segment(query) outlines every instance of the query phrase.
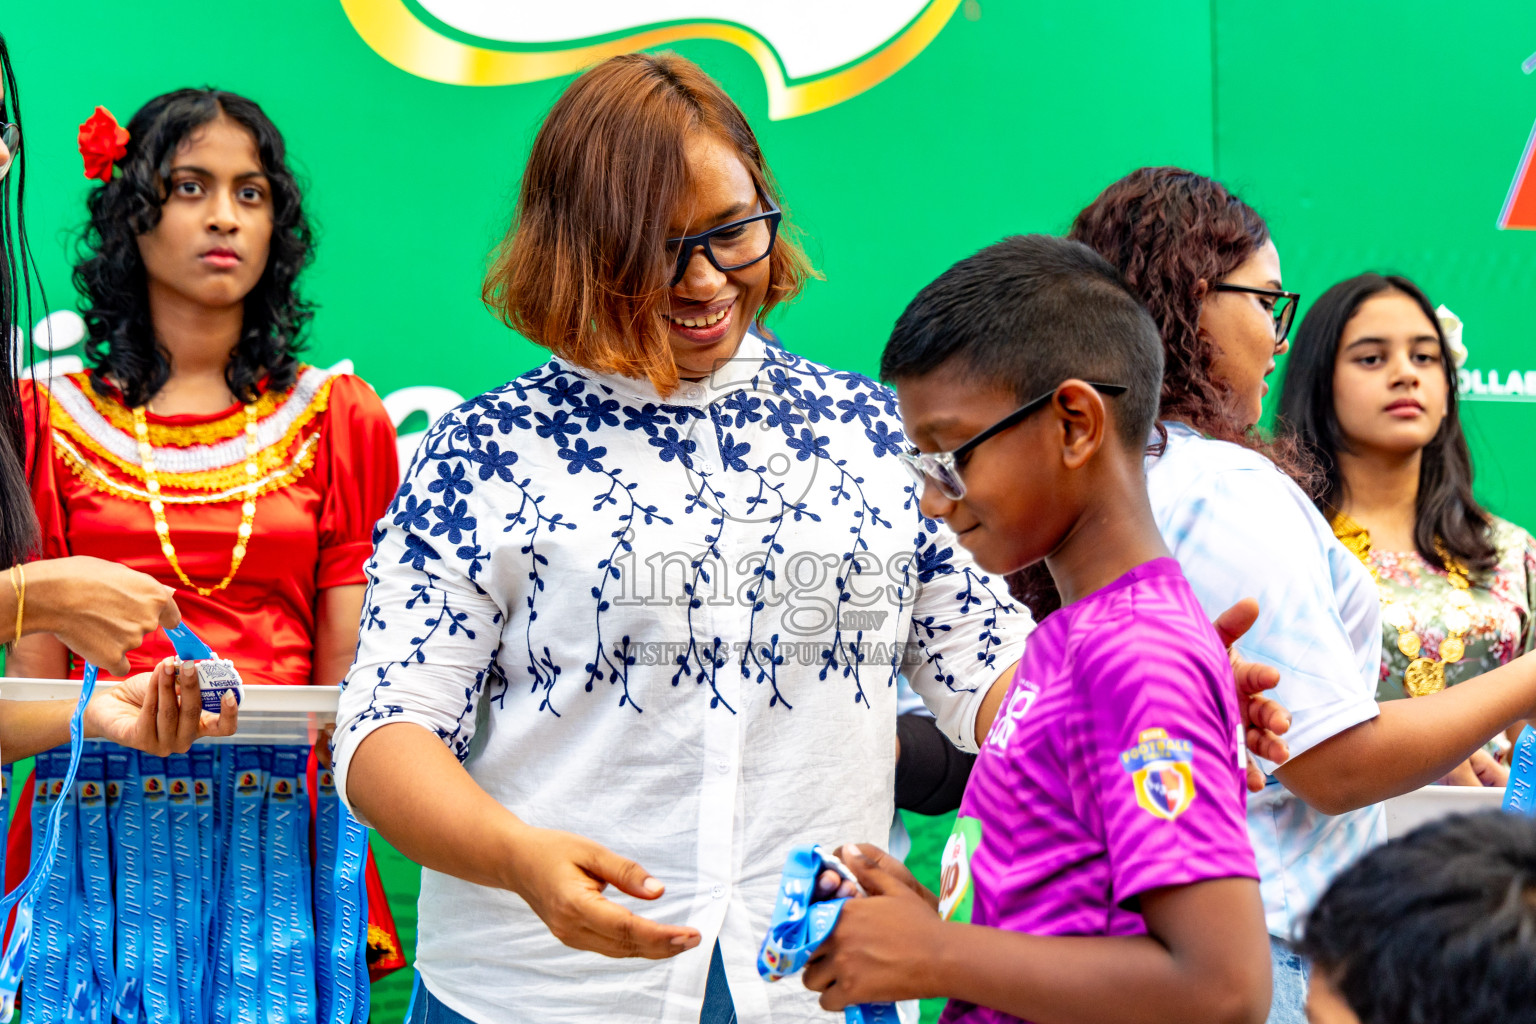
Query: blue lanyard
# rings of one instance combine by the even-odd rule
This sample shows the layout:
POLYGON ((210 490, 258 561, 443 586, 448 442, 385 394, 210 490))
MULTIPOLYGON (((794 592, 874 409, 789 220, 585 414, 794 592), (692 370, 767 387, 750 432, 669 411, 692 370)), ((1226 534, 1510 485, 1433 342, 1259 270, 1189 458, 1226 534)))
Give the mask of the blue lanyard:
POLYGON ((273 768, 268 784, 264 833, 266 877, 269 885, 268 920, 265 936, 269 981, 264 990, 267 1000, 264 1020, 278 1024, 314 1020, 315 996, 312 931, 303 881, 310 871, 308 855, 308 807, 301 776, 308 754, 303 748, 279 747, 273 750, 273 768))
MULTIPOLYGON (((829 857, 817 845, 800 845, 791 850, 782 873, 778 899, 758 957, 758 972, 765 980, 776 981, 800 971, 823 941, 832 933, 845 900, 840 898, 812 902, 816 878, 826 868, 840 863, 829 857)), ((898 1017, 893 1003, 851 1005, 845 1008, 845 1024, 896 1024, 898 1017)))
POLYGON ((182 1020, 196 1020, 202 984, 201 934, 199 928, 201 913, 200 872, 197 861, 199 846, 197 831, 197 814, 190 758, 184 754, 166 757, 169 813, 170 860, 173 890, 172 930, 176 953, 174 962, 177 974, 176 992, 182 1020))
POLYGON ((145 812, 143 790, 136 752, 119 749, 108 754, 109 796, 115 779, 119 789, 114 848, 118 932, 117 941, 117 984, 112 1007, 113 1016, 123 1024, 138 1024, 142 1007, 143 963, 145 954, 143 892, 145 848, 145 812))
MULTIPOLYGON (((11 937, 0 960, 0 1024, 9 1021, 14 1014, 15 996, 27 958, 27 951, 32 929, 32 902, 39 887, 47 883, 59 848, 61 820, 72 800, 60 800, 53 804, 46 820, 41 847, 42 858, 33 858, 26 876, 16 889, 0 899, 0 922, 16 907, 17 914, 11 937)), ((86 665, 80 696, 70 722, 71 748, 61 789, 72 792, 83 745, 83 716, 85 708, 94 692, 98 672, 95 666, 86 665)))
POLYGON ((316 966, 317 1020, 350 1022, 350 1012, 344 1016, 338 1013, 338 977, 339 967, 336 951, 337 902, 334 897, 340 819, 336 811, 338 800, 332 771, 321 767, 317 772, 317 806, 315 822, 314 909, 316 944, 319 954, 316 966))
POLYGON ((178 1021, 180 1004, 177 976, 173 886, 169 808, 164 759, 141 753, 139 758, 145 808, 144 914, 145 922, 143 937, 145 944, 143 995, 145 1012, 149 1020, 159 1024, 178 1021))
POLYGON ((323 863, 334 864, 334 868, 316 872, 315 897, 320 937, 319 962, 335 971, 318 985, 322 993, 329 986, 331 1006, 321 1003, 322 1020, 340 1022, 367 1022, 369 1014, 370 987, 366 958, 367 899, 363 873, 367 851, 367 830, 351 816, 331 784, 321 783, 317 827, 317 846, 323 863))
POLYGON ((264 924, 264 884, 261 867, 262 813, 267 777, 257 748, 237 747, 235 751, 235 789, 233 809, 233 834, 229 865, 231 884, 232 931, 231 936, 233 965, 228 1012, 219 1016, 220 1021, 235 1021, 241 1024, 262 1024, 262 993, 265 980, 262 933, 264 924))
POLYGON ((74 841, 77 821, 72 790, 65 788, 61 775, 66 762, 56 752, 48 757, 48 811, 60 808, 57 857, 44 884, 39 887, 34 905, 33 942, 44 953, 34 971, 30 966, 24 975, 36 983, 29 990, 28 1000, 43 1020, 62 1019, 67 1015, 71 962, 68 926, 73 919, 72 888, 74 841))
POLYGON ((84 908, 81 920, 86 926, 88 973, 87 994, 83 1004, 73 1004, 73 1009, 84 1018, 105 1021, 110 1018, 112 995, 115 989, 115 973, 113 967, 113 905, 111 887, 112 876, 105 754, 98 744, 91 744, 92 749, 83 754, 80 769, 80 780, 76 786, 80 834, 81 878, 84 908))
POLYGON ((212 973, 217 959, 217 948, 213 944, 214 911, 218 897, 216 860, 213 841, 214 798, 213 793, 214 752, 207 747, 194 747, 189 754, 192 766, 198 849, 199 890, 202 896, 199 907, 197 933, 199 940, 197 951, 201 966, 197 996, 198 1019, 209 1019, 211 1008, 212 973))
POLYGON ((1507 784, 1503 811, 1527 815, 1536 815, 1536 730, 1528 725, 1522 729, 1511 754, 1511 774, 1507 784))

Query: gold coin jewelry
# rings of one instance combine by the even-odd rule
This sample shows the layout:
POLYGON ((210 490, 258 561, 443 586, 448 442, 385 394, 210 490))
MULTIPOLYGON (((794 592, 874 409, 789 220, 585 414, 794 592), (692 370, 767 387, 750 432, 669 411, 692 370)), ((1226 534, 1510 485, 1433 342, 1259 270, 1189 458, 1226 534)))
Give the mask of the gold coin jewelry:
POLYGON ((1439 658, 1424 657, 1422 639, 1414 629, 1414 618, 1410 608, 1394 600, 1383 584, 1378 570, 1369 559, 1371 548, 1369 532, 1343 513, 1335 516, 1331 525, 1337 537, 1369 570, 1378 588, 1384 622, 1398 631, 1397 648, 1410 662, 1404 674, 1403 689, 1408 696, 1417 697, 1439 692, 1446 687, 1446 666, 1460 661, 1465 653, 1465 635, 1471 628, 1470 582, 1464 567, 1452 559, 1440 544, 1435 545, 1452 588, 1451 607, 1442 618, 1447 632, 1439 647, 1439 658))
POLYGON ((150 442, 144 407, 140 406, 131 410, 147 490, 150 495, 149 503, 162 551, 179 579, 202 596, 209 596, 228 587, 236 575, 246 554, 253 527, 258 473, 257 405, 246 403, 244 433, 246 450, 244 500, 242 506, 242 516, 232 554, 230 570, 221 582, 209 589, 193 583, 182 570, 171 540, 155 464, 154 452, 150 442))

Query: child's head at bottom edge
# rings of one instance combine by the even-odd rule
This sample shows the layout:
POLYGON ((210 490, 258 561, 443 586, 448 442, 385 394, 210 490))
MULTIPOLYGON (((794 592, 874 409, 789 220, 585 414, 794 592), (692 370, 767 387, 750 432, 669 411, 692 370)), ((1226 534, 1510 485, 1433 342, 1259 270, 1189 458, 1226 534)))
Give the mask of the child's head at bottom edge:
POLYGON ((897 388, 904 429, 919 451, 902 456, 917 477, 923 514, 945 520, 984 570, 1009 572, 1048 556, 1090 508, 1117 509, 1128 497, 1146 504, 1142 457, 1159 407, 1164 349, 1155 323, 1115 269, 1086 245, 1045 235, 1009 237, 955 264, 922 290, 901 315, 883 353, 879 375, 897 388))
POLYGON ((1312 1024, 1536 1024, 1536 819, 1493 811, 1436 820, 1371 852, 1338 876, 1309 915, 1299 951, 1312 962, 1308 1012, 1312 1024))

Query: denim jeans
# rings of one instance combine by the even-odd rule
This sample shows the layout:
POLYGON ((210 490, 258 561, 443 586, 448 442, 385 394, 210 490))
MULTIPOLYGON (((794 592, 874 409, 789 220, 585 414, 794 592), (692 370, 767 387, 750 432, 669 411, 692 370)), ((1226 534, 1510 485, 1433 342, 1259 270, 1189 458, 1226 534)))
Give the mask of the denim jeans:
MULTIPOLYGON (((712 954, 700 1024, 737 1024, 737 1018, 725 974, 718 942, 712 954)), ((427 990, 418 972, 415 977, 413 991, 404 1024, 475 1024, 469 1019, 447 1007, 427 990)))
POLYGON ((470 1019, 447 1007, 427 990, 419 973, 416 973, 410 1003, 406 1012, 405 1024, 475 1024, 470 1019))
POLYGON ((1308 985, 1308 964, 1284 942, 1270 935, 1273 982, 1273 998, 1266 1024, 1308 1024, 1306 1005, 1308 985))
POLYGON ((720 947, 717 941, 712 954, 700 1024, 737 1024, 737 1019, 724 970, 720 947))

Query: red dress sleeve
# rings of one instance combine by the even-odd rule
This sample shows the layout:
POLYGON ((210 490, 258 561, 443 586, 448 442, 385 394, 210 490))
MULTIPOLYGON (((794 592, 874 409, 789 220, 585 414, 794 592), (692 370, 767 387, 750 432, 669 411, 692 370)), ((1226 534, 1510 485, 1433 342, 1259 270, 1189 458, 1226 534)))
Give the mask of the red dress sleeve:
POLYGON ((39 539, 34 558, 46 559, 70 556, 67 534, 67 516, 60 487, 59 470, 52 448, 49 397, 46 387, 24 377, 19 383, 26 437, 26 468, 30 491, 39 524, 39 539))
POLYGON ((372 550, 372 530, 395 495, 400 480, 395 429, 379 397, 364 381, 353 375, 338 375, 331 384, 323 436, 316 468, 323 471, 324 496, 319 523, 319 556, 316 571, 317 589, 365 583, 364 566, 372 550))

